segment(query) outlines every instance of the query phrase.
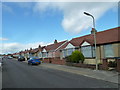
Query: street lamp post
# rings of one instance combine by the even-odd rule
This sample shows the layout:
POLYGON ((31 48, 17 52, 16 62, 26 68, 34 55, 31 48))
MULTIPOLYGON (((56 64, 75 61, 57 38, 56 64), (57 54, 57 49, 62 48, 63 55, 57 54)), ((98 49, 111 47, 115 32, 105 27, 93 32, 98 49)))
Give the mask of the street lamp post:
POLYGON ((96 57, 95 55, 96 66, 96 70, 98 70, 98 65, 97 56, 96 43, 96 34, 95 25, 95 21, 94 17, 90 14, 86 12, 84 12, 84 14, 92 17, 93 18, 93 22, 94 34, 94 39, 95 49, 96 57))

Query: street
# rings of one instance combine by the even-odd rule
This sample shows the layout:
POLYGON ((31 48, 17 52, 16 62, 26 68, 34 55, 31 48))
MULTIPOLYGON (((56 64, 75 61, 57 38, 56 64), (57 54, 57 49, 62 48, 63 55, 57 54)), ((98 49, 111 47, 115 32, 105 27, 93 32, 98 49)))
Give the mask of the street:
POLYGON ((71 73, 63 71, 53 69, 45 67, 41 65, 38 66, 36 65, 31 66, 24 62, 20 62, 16 60, 8 59, 4 59, 3 62, 2 79, 2 88, 117 88, 118 86, 117 84, 96 79, 84 76, 71 73))

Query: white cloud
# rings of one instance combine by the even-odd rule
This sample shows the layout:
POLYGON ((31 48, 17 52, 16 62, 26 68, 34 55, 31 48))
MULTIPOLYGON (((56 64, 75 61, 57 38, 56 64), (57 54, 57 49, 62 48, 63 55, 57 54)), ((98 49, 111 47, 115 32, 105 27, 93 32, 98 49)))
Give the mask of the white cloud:
POLYGON ((9 40, 6 38, 0 38, 0 41, 9 40))
MULTIPOLYGON (((63 12, 63 19, 61 23, 62 26, 65 31, 70 33, 77 34, 81 32, 83 30, 85 30, 89 28, 90 27, 92 27, 92 18, 83 14, 84 11, 91 13, 95 18, 96 22, 102 15, 104 15, 105 12, 111 8, 115 7, 116 5, 117 7, 118 1, 119 0, 109 0, 109 3, 108 1, 104 2, 102 2, 106 0, 103 0, 100 1, 96 0, 90 0, 93 2, 91 2, 87 0, 84 1, 84 2, 77 0, 59 0, 56 2, 52 2, 55 0, 45 0, 45 2, 44 2, 41 0, 21 0, 23 1, 19 0, 6 0, 12 2, 16 1, 21 2, 38 2, 35 5, 35 6, 31 4, 27 3, 18 3, 19 7, 25 8, 29 8, 33 7, 33 11, 39 13, 43 13, 47 10, 49 9, 54 10, 59 10, 63 12), (78 2, 73 2, 73 1, 77 1, 78 2)), ((12 10, 10 7, 6 6, 3 6, 10 12, 12 12, 12 10)), ((29 12, 25 12, 24 15, 26 16, 30 14, 29 12)))
MULTIPOLYGON (((117 2, 113 3, 112 1, 112 3, 108 2, 88 2, 90 3, 86 2, 79 2, 75 3, 71 2, 48 2, 46 3, 37 3, 34 8, 34 11, 44 12, 49 8, 53 9, 54 10, 60 10, 62 11, 64 16, 63 15, 63 19, 61 23, 61 24, 65 31, 68 32, 76 34, 80 33, 81 31, 90 28, 88 27, 92 27, 92 18, 83 14, 84 11, 88 12, 94 16, 96 21, 108 10, 114 7, 115 7, 115 4, 117 7, 117 2)), ((113 0, 109 0, 111 1, 113 0)))
POLYGON ((22 44, 20 43, 0 43, 0 54, 4 54, 5 52, 5 54, 18 52, 22 50, 33 48, 37 48, 40 44, 42 46, 47 45, 47 43, 41 42, 37 42, 35 43, 22 44))

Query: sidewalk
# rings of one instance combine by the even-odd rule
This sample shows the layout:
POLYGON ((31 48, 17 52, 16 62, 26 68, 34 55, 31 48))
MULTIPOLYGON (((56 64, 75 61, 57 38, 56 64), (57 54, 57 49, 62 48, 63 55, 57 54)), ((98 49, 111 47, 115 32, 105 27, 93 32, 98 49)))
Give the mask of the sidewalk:
MULTIPOLYGON (((68 66, 64 65, 52 64, 46 63, 42 63, 42 64, 38 66, 42 67, 40 66, 53 69, 58 70, 59 70, 72 73, 81 75, 93 78, 102 80, 107 81, 114 83, 118 83, 118 72, 114 71, 111 71, 97 70, 98 71, 87 68, 83 68, 68 66)), ((119 83, 120 85, 120 82, 119 83)))
POLYGON ((118 72, 113 71, 109 71, 97 70, 99 71, 89 69, 87 68, 82 68, 69 66, 63 65, 51 64, 43 63, 39 66, 47 67, 48 68, 60 70, 72 73, 81 75, 89 77, 98 79, 111 82, 114 83, 118 83, 118 72))

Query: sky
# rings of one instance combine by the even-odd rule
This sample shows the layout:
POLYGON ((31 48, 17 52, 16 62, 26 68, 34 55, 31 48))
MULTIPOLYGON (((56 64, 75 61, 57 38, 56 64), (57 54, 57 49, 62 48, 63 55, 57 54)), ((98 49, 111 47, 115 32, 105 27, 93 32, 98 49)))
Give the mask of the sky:
POLYGON ((45 2, 32 2, 34 1, 28 2, 24 2, 24 0, 22 0, 23 2, 17 1, 19 2, 13 2, 12 0, 8 0, 10 2, 5 1, 0 3, 0 13, 1 11, 0 20, 1 29, 0 32, 0 54, 5 54, 18 52, 22 50, 33 48, 37 48, 39 44, 40 45, 42 46, 47 45, 53 43, 56 38, 59 41, 67 40, 71 40, 71 39, 89 34, 93 26, 93 20, 90 16, 86 16, 83 12, 87 12, 91 14, 95 17, 95 28, 98 32, 113 28, 118 27, 118 2, 112 2, 113 0, 110 0, 111 2, 73 2, 69 1, 65 2, 65 0, 61 2, 51 2, 50 0, 45 2))

